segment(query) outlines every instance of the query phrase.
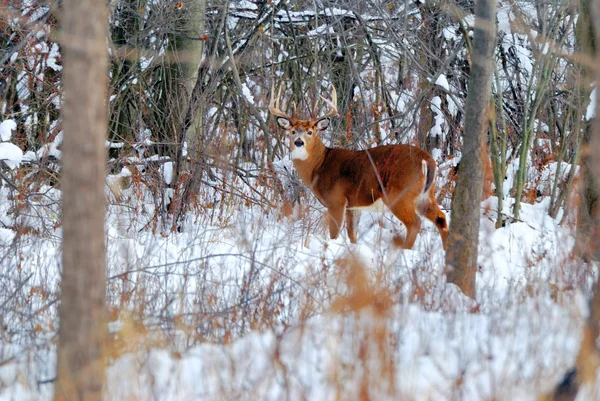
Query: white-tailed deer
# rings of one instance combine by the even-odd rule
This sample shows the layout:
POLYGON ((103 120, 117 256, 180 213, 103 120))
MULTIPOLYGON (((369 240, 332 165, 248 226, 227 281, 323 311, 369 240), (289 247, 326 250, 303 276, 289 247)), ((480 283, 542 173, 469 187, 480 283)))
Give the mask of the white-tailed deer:
POLYGON ((439 231, 445 250, 448 231, 445 214, 439 208, 434 198, 435 187, 434 182, 436 163, 430 154, 416 147, 403 144, 381 146, 361 151, 326 147, 320 139, 319 134, 329 126, 330 118, 337 115, 337 95, 333 86, 331 100, 320 97, 330 106, 327 114, 316 117, 316 106, 311 120, 304 120, 297 118, 295 104, 292 103, 292 115, 282 112, 280 106, 281 86, 276 97, 272 94, 269 110, 276 118, 277 124, 291 135, 291 156, 295 167, 301 178, 327 210, 330 237, 334 239, 338 237, 345 217, 348 236, 352 243, 356 243, 356 225, 360 211, 383 211, 385 206, 406 226, 407 232, 405 240, 395 239, 396 244, 411 249, 421 228, 421 221, 419 214, 433 222, 439 231))

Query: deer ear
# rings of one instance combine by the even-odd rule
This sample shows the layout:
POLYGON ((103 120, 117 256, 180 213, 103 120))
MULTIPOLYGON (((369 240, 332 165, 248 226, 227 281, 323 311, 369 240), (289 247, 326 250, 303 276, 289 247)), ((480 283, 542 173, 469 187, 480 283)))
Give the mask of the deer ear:
POLYGON ((281 117, 278 117, 276 120, 279 126, 284 129, 290 129, 291 125, 289 121, 289 120, 286 119, 281 117))
POLYGON ((322 131, 328 128, 330 121, 330 119, 329 118, 326 118, 319 120, 316 125, 317 129, 321 131, 322 131))

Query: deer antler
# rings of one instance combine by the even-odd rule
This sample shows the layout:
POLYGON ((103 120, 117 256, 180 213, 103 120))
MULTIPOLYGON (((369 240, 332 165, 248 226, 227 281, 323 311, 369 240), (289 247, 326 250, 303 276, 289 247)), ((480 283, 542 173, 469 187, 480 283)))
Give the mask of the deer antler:
POLYGON ((295 118, 296 110, 295 104, 293 104, 293 112, 291 116, 281 110, 279 104, 281 95, 282 85, 279 86, 278 94, 274 98, 274 83, 272 86, 272 96, 271 101, 269 105, 269 112, 275 116, 284 118, 290 121, 294 116, 295 118))
POLYGON ((332 99, 330 100, 327 99, 322 96, 320 96, 323 101, 329 105, 330 109, 327 114, 323 116, 318 118, 320 120, 336 116, 338 114, 337 109, 337 94, 334 86, 332 84, 332 99))
POLYGON ((317 99, 313 108, 311 116, 314 119, 318 118, 317 117, 318 108, 319 104, 319 99, 317 99))

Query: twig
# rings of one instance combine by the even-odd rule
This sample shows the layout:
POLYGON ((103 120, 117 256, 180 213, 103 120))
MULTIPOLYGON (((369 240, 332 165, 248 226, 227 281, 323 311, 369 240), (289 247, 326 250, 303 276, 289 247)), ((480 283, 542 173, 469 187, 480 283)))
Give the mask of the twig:
POLYGON ((6 300, 0 306, 0 310, 3 310, 4 308, 13 297, 20 291, 33 275, 33 273, 30 273, 18 286, 6 300))

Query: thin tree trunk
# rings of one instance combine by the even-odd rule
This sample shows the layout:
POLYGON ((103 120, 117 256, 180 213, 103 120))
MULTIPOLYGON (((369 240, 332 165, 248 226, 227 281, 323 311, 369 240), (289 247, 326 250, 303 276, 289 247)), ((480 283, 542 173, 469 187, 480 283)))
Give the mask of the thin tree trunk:
POLYGON ((167 69, 170 70, 171 92, 168 100, 177 111, 175 118, 173 122, 170 141, 176 145, 173 149, 172 156, 175 163, 175 175, 169 184, 175 187, 174 198, 166 206, 172 219, 170 228, 164 225, 163 229, 177 230, 180 216, 188 209, 184 206, 193 203, 188 201, 191 195, 198 192, 202 172, 201 155, 202 139, 204 132, 204 115, 205 97, 200 100, 195 93, 199 83, 203 85, 205 76, 200 73, 207 60, 203 58, 204 49, 206 4, 205 0, 188 0, 180 11, 177 21, 175 33, 171 34, 169 45, 169 49, 176 58, 175 62, 167 69), (182 173, 191 172, 192 176, 182 173), (180 177, 185 177, 183 183, 180 177))
POLYGON ((475 28, 473 44, 472 63, 468 86, 468 94, 465 106, 465 123, 463 156, 461 160, 461 167, 458 173, 456 189, 452 200, 452 216, 450 228, 449 243, 446 259, 449 270, 447 274, 448 282, 456 284, 468 296, 475 298, 475 279, 477 268, 477 254, 480 219, 480 207, 483 185, 483 167, 480 150, 484 143, 484 139, 488 126, 488 106, 490 99, 493 55, 496 41, 496 29, 495 24, 496 4, 495 0, 480 0, 476 3, 475 16, 475 28))
POLYGON ((504 180, 506 172, 506 127, 504 115, 504 108, 499 76, 497 69, 494 72, 496 86, 495 107, 494 119, 499 118, 492 125, 491 145, 492 151, 491 157, 496 195, 498 200, 498 217, 496 223, 496 228, 501 228, 504 224, 504 220, 502 215, 504 199, 504 180))
MULTIPOLYGON (((139 38, 142 23, 138 12, 143 6, 139 0, 121 0, 114 17, 119 23, 113 25, 111 35, 115 52, 129 46, 126 56, 113 61, 111 68, 110 89, 120 98, 114 104, 109 120, 109 128, 108 137, 110 141, 134 143, 135 137, 136 125, 138 121, 140 109, 139 93, 133 88, 137 87, 128 83, 132 76, 139 76, 140 45, 139 38)), ((123 149, 109 149, 110 157, 118 157, 123 149)))
MULTIPOLYGON (((556 54, 540 54, 540 59, 536 66, 534 74, 537 78, 531 79, 526 93, 535 93, 531 101, 527 95, 526 99, 523 118, 523 137, 519 154, 519 167, 515 181, 515 202, 513 208, 513 212, 515 219, 519 219, 520 207, 522 197, 527 176, 527 158, 533 139, 535 127, 535 123, 538 111, 545 100, 546 94, 551 84, 552 74, 558 60, 556 54)), ((540 35, 541 40, 554 40, 558 35, 557 31, 561 28, 560 22, 566 18, 572 18, 572 16, 564 16, 565 9, 561 9, 554 14, 549 25, 546 16, 539 16, 540 22, 545 25, 540 35), (551 28, 551 32, 546 31, 546 26, 551 28)), ((569 35, 563 35, 561 40, 556 43, 557 46, 561 46, 569 35)), ((549 9, 544 8, 544 14, 549 9)), ((538 10, 541 15, 543 13, 538 10)))
POLYGON ((549 72, 550 71, 549 64, 551 62, 541 61, 542 66, 538 79, 530 81, 530 84, 537 81, 535 89, 530 86, 528 91, 532 90, 536 93, 532 102, 526 101, 525 112, 523 119, 523 137, 519 154, 519 166, 515 183, 515 202, 513 208, 513 212, 515 219, 519 219, 521 199, 527 177, 528 166, 527 165, 527 159, 533 138, 537 113, 550 81, 549 72))
POLYGON ((421 148, 430 152, 436 145, 437 138, 430 136, 430 132, 434 124, 434 113, 431 107, 431 100, 438 95, 435 86, 429 90, 432 84, 430 81, 431 77, 439 71, 442 64, 440 49, 443 49, 442 42, 443 36, 441 35, 443 22, 441 21, 442 15, 441 4, 438 2, 427 1, 418 3, 418 7, 423 18, 423 25, 419 30, 419 39, 428 48, 423 48, 418 55, 422 70, 419 76, 419 86, 420 92, 426 93, 425 99, 420 103, 419 112, 419 118, 417 128, 417 139, 421 148))
POLYGON ((104 230, 106 151, 104 145, 107 127, 107 114, 106 99, 108 79, 108 57, 106 44, 107 30, 107 9, 105 0, 65 0, 63 6, 63 19, 64 29, 61 37, 64 59, 64 78, 65 102, 63 108, 63 124, 64 130, 62 183, 63 193, 62 217, 63 221, 63 265, 61 285, 62 289, 59 316, 60 320, 57 362, 57 381, 55 385, 55 400, 101 400, 104 371, 103 345, 106 337, 105 289, 106 283, 104 230))
MULTIPOLYGON (((184 61, 182 65, 184 81, 187 93, 187 102, 189 103, 193 89, 196 83, 199 69, 201 65, 204 49, 204 41, 187 38, 181 43, 181 49, 184 53, 184 61)), ((198 109, 192 122, 185 133, 185 139, 187 143, 188 154, 193 163, 197 164, 201 156, 201 141, 204 130, 204 102, 197 104, 198 109)), ((186 19, 186 30, 192 36, 197 37, 203 35, 205 31, 205 24, 206 4, 206 0, 189 0, 189 6, 193 11, 192 17, 186 19)))

